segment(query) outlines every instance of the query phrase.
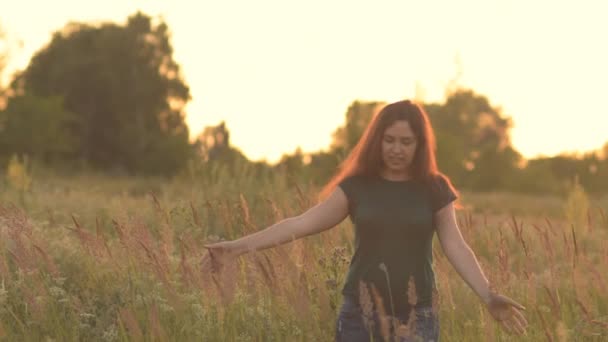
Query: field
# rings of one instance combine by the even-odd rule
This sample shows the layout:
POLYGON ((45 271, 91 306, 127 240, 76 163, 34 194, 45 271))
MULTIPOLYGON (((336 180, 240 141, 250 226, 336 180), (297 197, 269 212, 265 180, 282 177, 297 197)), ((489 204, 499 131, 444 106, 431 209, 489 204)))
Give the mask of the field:
MULTIPOLYGON (((42 175, 33 178, 31 184, 20 188, 6 180, 0 191, 0 341, 142 340, 149 341, 332 341, 340 302, 340 291, 352 252, 352 227, 349 219, 328 231, 277 248, 241 257, 237 266, 217 279, 200 269, 204 243, 222 238, 231 240, 302 212, 315 202, 317 187, 294 183, 279 175, 268 178, 218 176, 169 180, 101 176, 92 174, 73 177, 42 175)), ((604 341, 608 339, 608 247, 608 197, 588 198, 582 190, 574 188, 568 196, 528 196, 504 193, 462 193, 458 217, 463 235, 476 254, 484 270, 498 290, 525 305, 529 324, 526 336, 515 338, 503 333, 474 294, 453 269, 435 240, 435 267, 440 297, 441 341, 604 341)))

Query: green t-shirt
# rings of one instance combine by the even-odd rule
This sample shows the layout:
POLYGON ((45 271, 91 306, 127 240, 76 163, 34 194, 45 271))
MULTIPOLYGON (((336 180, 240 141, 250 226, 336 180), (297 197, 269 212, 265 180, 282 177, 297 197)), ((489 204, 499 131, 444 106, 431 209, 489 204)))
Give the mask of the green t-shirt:
POLYGON ((339 185, 348 198, 349 214, 355 230, 355 249, 342 293, 359 298, 359 281, 366 283, 370 289, 373 283, 382 299, 386 313, 392 315, 391 298, 394 305, 395 315, 407 315, 411 308, 408 302, 408 282, 410 275, 414 277, 417 297, 416 306, 431 306, 433 289, 436 287, 432 265, 432 241, 435 228, 433 216, 435 212, 456 199, 456 194, 451 190, 443 176, 434 176, 432 182, 424 183, 415 180, 401 181, 393 181, 377 176, 356 175, 345 178, 339 185), (385 266, 387 272, 383 271, 381 264, 385 266))

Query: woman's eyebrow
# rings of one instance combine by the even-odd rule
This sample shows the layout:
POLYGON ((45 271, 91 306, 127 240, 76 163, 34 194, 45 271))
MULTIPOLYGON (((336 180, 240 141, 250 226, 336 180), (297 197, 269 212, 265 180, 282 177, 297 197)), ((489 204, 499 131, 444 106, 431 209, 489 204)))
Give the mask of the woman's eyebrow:
POLYGON ((386 133, 385 132, 384 137, 393 138, 405 139, 410 140, 414 140, 415 138, 416 137, 411 135, 403 136, 396 136, 386 133))

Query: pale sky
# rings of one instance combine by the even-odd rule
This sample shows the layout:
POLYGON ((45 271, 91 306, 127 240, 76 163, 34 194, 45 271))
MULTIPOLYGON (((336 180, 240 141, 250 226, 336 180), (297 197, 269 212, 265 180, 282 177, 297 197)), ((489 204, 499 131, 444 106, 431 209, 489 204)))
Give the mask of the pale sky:
POLYGON ((187 120, 193 137, 206 126, 225 121, 231 133, 231 142, 253 160, 277 161, 283 153, 291 153, 299 146, 306 152, 327 149, 331 141, 331 133, 343 123, 347 106, 355 100, 393 101, 415 97, 417 85, 424 90, 426 102, 444 101, 445 86, 458 72, 456 60, 460 61, 462 73, 460 84, 484 95, 515 122, 511 133, 513 144, 525 157, 556 154, 562 151, 593 150, 608 142, 608 110, 605 104, 608 79, 608 2, 602 0, 538 1, 531 0, 391 1, 270 0, 212 1, 109 0, 96 2, 71 0, 38 1, 28 0, 0 0, 0 24, 12 40, 23 42, 22 48, 13 47, 8 70, 25 69, 31 55, 49 42, 52 33, 71 21, 85 22, 110 21, 122 24, 138 9, 151 16, 162 15, 172 32, 175 59, 181 66, 193 98, 187 108, 187 120))

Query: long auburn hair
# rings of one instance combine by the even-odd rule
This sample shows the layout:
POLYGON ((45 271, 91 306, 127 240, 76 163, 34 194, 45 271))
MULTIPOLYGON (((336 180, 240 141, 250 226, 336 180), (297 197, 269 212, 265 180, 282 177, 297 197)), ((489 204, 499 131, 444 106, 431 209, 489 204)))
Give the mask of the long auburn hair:
POLYGON ((436 143, 434 133, 428 116, 421 106, 409 100, 404 100, 386 105, 374 115, 359 141, 347 157, 340 165, 338 171, 323 189, 320 194, 321 198, 326 198, 343 179, 356 175, 372 176, 379 175, 383 167, 382 152, 382 141, 385 130, 398 120, 404 120, 408 122, 417 140, 417 146, 410 170, 412 178, 432 186, 437 176, 445 178, 451 189, 456 192, 448 177, 439 172, 435 157, 436 143))

